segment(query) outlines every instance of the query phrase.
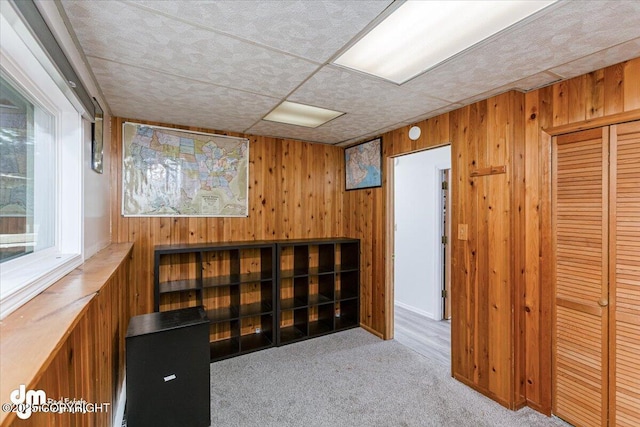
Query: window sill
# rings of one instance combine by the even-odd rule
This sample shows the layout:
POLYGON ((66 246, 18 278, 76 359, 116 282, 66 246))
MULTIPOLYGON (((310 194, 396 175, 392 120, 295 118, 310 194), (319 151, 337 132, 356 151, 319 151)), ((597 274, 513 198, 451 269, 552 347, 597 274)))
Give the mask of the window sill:
POLYGON ((0 319, 3 319, 22 306, 69 273, 82 264, 82 256, 78 254, 60 254, 49 250, 50 254, 42 256, 34 254, 28 256, 32 258, 26 264, 21 258, 15 261, 21 261, 19 268, 4 268, 0 275, 3 285, 2 293, 0 297, 2 302, 0 309, 0 319), (23 286, 24 282, 29 285, 23 286))

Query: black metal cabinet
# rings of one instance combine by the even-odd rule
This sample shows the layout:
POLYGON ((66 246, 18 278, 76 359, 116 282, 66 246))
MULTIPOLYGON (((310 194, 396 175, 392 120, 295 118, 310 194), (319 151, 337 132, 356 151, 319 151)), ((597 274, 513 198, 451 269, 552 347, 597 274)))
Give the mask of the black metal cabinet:
POLYGON ((128 427, 149 426, 210 426, 209 322, 202 307, 189 308, 134 316, 130 320, 126 336, 126 388, 127 396, 126 415, 128 427))

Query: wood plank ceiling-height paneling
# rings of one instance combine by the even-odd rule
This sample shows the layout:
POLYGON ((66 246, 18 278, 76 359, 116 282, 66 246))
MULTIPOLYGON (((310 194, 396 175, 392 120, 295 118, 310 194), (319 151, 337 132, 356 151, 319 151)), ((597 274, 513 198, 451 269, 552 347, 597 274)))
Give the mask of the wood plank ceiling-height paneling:
POLYGON ((475 388, 511 409, 524 405, 522 310, 519 297, 523 292, 524 239, 521 232, 524 200, 523 110, 524 96, 515 92, 510 92, 453 112, 450 116, 452 149, 452 321, 452 373, 455 378, 475 388))
MULTIPOLYGON (((199 218, 177 217, 125 217, 121 215, 122 157, 122 125, 127 119, 113 118, 111 124, 112 128, 111 155, 111 173, 114 180, 112 187, 112 235, 115 242, 134 242, 136 265, 132 286, 135 290, 135 315, 153 311, 153 250, 155 245, 214 242, 309 238, 339 237, 344 235, 342 214, 344 187, 343 149, 339 147, 259 136, 247 136, 250 140, 249 179, 249 216, 245 218, 227 218, 219 217, 199 218)), ((239 134, 199 128, 185 128, 191 131, 206 132, 243 137, 239 134)), ((132 120, 139 123, 186 129, 175 125, 132 120)), ((182 268, 188 269, 190 265, 186 264, 182 268)))

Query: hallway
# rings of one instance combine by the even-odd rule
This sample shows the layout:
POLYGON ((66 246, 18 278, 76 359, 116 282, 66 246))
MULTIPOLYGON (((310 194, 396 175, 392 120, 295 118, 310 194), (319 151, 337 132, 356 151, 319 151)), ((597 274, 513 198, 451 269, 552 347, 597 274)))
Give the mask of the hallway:
POLYGON ((396 305, 394 307, 395 313, 394 318, 395 322, 394 333, 394 339, 405 346, 429 358, 447 366, 451 366, 451 335, 450 328, 451 324, 449 320, 436 321, 396 305))

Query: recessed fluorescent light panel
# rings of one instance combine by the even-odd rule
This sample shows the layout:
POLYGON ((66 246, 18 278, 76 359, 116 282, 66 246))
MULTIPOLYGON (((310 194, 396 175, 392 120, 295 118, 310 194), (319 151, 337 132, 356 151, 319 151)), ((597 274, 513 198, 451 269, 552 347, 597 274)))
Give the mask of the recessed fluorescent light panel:
POLYGON ((286 101, 284 101, 264 118, 264 120, 307 127, 312 128, 316 128, 323 124, 344 114, 343 112, 340 112, 312 106, 286 101))
POLYGON ((407 1, 338 58, 333 63, 401 84, 458 53, 514 24, 555 2, 549 1, 526 0, 524 1, 407 1))

